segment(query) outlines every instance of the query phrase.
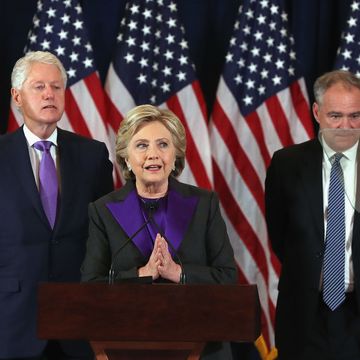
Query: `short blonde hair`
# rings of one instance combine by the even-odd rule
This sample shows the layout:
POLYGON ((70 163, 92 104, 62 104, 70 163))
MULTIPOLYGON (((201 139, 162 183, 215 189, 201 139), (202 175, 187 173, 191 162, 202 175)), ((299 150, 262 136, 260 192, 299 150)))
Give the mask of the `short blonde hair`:
POLYGON ((31 67, 33 63, 42 63, 57 66, 61 73, 62 78, 64 83, 64 87, 66 87, 67 80, 67 76, 66 71, 60 60, 53 54, 49 52, 39 51, 29 52, 24 56, 22 58, 18 59, 14 66, 11 76, 11 83, 13 88, 20 90, 23 84, 26 80, 30 71, 31 67))
POLYGON ((174 177, 179 176, 184 168, 185 164, 186 142, 186 135, 184 126, 176 115, 172 111, 165 109, 160 109, 152 105, 145 104, 136 107, 129 111, 121 123, 117 134, 116 143, 116 158, 125 179, 134 179, 135 175, 130 171, 129 171, 125 160, 128 158, 128 146, 132 138, 142 124, 158 121, 164 125, 171 134, 175 149, 175 154, 176 158, 175 163, 175 169, 171 172, 174 177))

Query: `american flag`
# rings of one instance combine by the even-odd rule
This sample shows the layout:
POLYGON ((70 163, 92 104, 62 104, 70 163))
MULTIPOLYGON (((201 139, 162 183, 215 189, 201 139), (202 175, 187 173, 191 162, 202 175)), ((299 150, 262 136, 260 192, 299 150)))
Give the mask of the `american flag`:
POLYGON ((189 55, 188 44, 185 38, 184 29, 179 20, 176 2, 169 0, 133 0, 127 2, 124 17, 121 22, 117 45, 112 63, 110 65, 105 86, 111 102, 113 137, 125 113, 136 105, 147 103, 170 109, 179 117, 186 129, 187 135, 187 141, 186 166, 181 177, 183 181, 207 188, 212 188, 212 168, 205 102, 189 55))
POLYGON ((247 0, 240 6, 233 33, 231 37, 222 75, 220 79, 210 125, 210 138, 213 158, 214 186, 220 197, 242 282, 257 283, 262 311, 262 333, 268 345, 274 346, 273 330, 278 278, 280 269, 279 263, 270 248, 264 214, 264 185, 266 170, 274 150, 296 142, 301 142, 313 137, 313 130, 305 84, 298 71, 293 39, 288 30, 288 17, 277 0, 247 0))
MULTIPOLYGON (((56 55, 62 62, 67 72, 68 80, 65 96, 65 112, 59 123, 61 128, 102 141, 107 145, 111 160, 114 160, 114 144, 109 141, 107 126, 106 96, 95 67, 92 48, 90 44, 82 15, 82 9, 77 0, 38 0, 37 5, 37 10, 33 18, 33 25, 28 34, 28 42, 25 48, 25 53, 29 51, 48 51, 56 55)), ((12 101, 8 128, 11 132, 24 123, 22 117, 12 101)))
POLYGON ((338 50, 337 58, 336 59, 335 68, 340 69, 351 71, 360 77, 360 1, 353 1, 350 6, 350 13, 347 22, 346 28, 343 32, 341 38, 341 44, 338 50))

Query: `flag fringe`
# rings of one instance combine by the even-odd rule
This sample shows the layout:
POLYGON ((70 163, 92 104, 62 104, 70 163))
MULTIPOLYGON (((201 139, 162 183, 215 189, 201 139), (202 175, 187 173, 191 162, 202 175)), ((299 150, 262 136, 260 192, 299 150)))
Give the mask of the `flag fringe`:
POLYGON ((264 335, 260 335, 256 340, 254 343, 260 355, 262 360, 273 360, 277 359, 278 355, 278 352, 276 348, 274 347, 272 348, 270 352, 263 336, 264 335))

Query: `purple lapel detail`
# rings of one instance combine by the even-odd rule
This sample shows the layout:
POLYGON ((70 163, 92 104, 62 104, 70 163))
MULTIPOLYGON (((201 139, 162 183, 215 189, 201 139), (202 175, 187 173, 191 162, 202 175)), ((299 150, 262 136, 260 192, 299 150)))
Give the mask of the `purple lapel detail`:
MULTIPOLYGON (((130 237, 144 224, 145 220, 140 207, 139 200, 135 189, 128 194, 128 195, 123 201, 108 203, 107 202, 106 206, 120 226, 124 230, 128 237, 130 237)), ((146 227, 138 233, 132 241, 138 248, 142 252, 144 256, 149 256, 152 250, 152 245, 149 239, 147 228, 146 227)))
MULTIPOLYGON (((177 252, 193 217, 199 200, 199 198, 194 196, 189 197, 185 197, 179 193, 171 189, 168 194, 167 222, 165 233, 167 238, 171 243, 177 252)), ((169 250, 172 255, 174 255, 174 251, 169 246, 169 250)))

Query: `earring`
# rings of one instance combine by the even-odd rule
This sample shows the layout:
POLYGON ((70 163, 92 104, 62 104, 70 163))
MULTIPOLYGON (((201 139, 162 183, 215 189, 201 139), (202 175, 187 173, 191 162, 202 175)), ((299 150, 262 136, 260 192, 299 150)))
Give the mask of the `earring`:
POLYGON ((172 171, 175 171, 176 167, 175 166, 175 161, 172 168, 172 171))
POLYGON ((128 171, 131 172, 132 170, 131 165, 129 164, 127 164, 128 171))

